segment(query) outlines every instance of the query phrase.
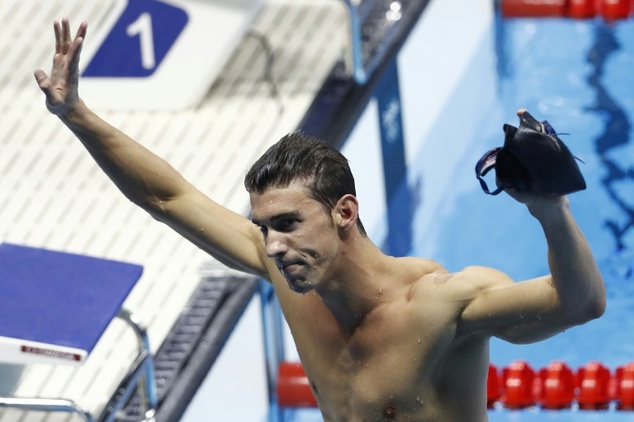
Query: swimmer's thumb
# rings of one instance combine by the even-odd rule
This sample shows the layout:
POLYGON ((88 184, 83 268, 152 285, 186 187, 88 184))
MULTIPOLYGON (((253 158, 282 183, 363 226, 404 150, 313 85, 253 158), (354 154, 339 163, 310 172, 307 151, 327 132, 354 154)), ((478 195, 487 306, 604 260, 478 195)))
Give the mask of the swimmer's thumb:
POLYGON ((50 89, 51 83, 50 79, 45 72, 40 69, 38 69, 34 71, 34 76, 37 83, 41 90, 48 96, 48 92, 50 89))

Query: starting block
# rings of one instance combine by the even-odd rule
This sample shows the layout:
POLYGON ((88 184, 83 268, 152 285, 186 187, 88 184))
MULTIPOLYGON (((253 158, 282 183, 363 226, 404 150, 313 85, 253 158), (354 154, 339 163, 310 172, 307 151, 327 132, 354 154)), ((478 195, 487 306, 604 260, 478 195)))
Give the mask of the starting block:
POLYGON ((64 398, 38 397, 29 398, 0 397, 0 408, 5 407, 26 410, 69 412, 78 414, 88 422, 99 421, 113 421, 117 413, 125 404, 141 381, 145 386, 145 396, 148 409, 145 420, 151 420, 156 409, 157 403, 153 364, 147 333, 133 314, 122 308, 125 300, 142 275, 143 267, 139 265, 38 248, 2 243, 0 247, 0 289, 3 293, 0 297, 0 363, 25 365, 33 363, 80 365, 85 361, 112 320, 118 316, 131 326, 139 341, 139 354, 100 416, 94 417, 78 403, 64 398))

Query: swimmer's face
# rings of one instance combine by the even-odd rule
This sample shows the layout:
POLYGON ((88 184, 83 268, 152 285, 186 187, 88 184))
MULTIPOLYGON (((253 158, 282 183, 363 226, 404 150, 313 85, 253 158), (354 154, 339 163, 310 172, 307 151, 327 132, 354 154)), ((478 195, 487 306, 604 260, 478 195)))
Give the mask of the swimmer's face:
POLYGON ((261 230, 263 237, 267 256, 273 259, 279 270, 286 279, 291 289, 299 293, 306 293, 316 288, 326 276, 329 267, 337 255, 339 246, 339 239, 332 215, 325 210, 323 204, 310 197, 307 187, 300 182, 293 182, 288 187, 278 188, 270 188, 263 193, 250 193, 253 221, 261 230))

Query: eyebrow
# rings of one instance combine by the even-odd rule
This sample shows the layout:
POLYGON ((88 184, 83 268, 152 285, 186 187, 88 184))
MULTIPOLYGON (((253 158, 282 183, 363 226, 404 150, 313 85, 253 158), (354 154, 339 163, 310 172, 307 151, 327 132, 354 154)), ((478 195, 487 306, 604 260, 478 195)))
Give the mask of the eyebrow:
MULTIPOLYGON (((279 221, 287 219, 297 218, 302 214, 299 210, 295 210, 293 211, 285 212, 275 215, 268 220, 273 224, 279 221)), ((257 218, 252 218, 251 220, 253 224, 254 224, 258 226, 263 225, 263 221, 256 219, 257 218)))

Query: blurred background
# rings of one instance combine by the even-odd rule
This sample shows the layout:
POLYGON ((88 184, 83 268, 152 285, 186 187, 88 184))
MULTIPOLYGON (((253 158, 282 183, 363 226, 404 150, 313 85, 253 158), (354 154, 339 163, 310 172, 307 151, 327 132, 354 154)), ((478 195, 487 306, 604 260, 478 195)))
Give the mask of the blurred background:
MULTIPOLYGON (((266 283, 229 271, 125 200, 65 127, 48 112, 31 72, 39 67, 48 72, 54 49, 52 21, 68 15, 73 29, 83 20, 90 24, 81 62, 80 96, 105 119, 160 155, 212 198, 246 217, 250 207, 241 182, 246 169, 268 146, 287 133, 298 129, 328 140, 349 158, 357 183, 361 217, 371 238, 389 254, 432 258, 454 272, 468 265, 493 266, 520 280, 547 274, 546 247, 540 227, 524 208, 505 195, 485 196, 475 178, 474 165, 486 151, 503 143, 502 124, 518 125, 516 110, 524 107, 537 119, 548 120, 578 159, 588 188, 570 196, 571 207, 599 262, 608 290, 608 310, 602 318, 538 344, 517 346, 493 340, 490 361, 500 370, 521 359, 536 371, 558 360, 575 370, 596 361, 610 372, 634 360, 633 276, 634 256, 634 150, 632 144, 634 105, 634 5, 631 1, 379 0, 123 0, 3 0, 0 6, 0 108, 0 189, 5 199, 0 205, 0 241, 138 263, 145 271, 123 306, 138 315, 148 330, 158 389, 157 421, 321 421, 316 408, 279 406, 277 391, 279 363, 298 361, 292 340, 266 283)), ((9 397, 71 398, 105 421, 107 404, 132 364, 139 346, 124 322, 114 319, 82 367, 48 364, 0 364, 0 396, 9 397)), ((574 402, 565 410, 544 410, 538 405, 512 411, 498 401, 488 413, 491 421, 584 420, 632 420, 634 413, 618 409, 612 399, 605 410, 579 410, 574 402)), ((82 421, 76 413, 0 409, 0 421, 82 421)), ((143 420, 143 394, 137 394, 114 419, 143 420)))

